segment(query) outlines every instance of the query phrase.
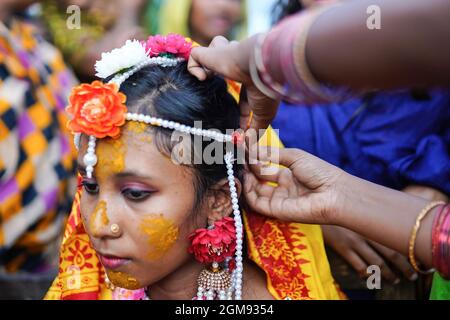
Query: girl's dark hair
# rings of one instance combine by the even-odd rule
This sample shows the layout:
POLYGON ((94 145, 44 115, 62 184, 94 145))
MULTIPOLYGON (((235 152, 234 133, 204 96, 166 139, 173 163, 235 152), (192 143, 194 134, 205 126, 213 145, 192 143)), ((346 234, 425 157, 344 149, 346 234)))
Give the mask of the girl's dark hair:
MULTIPOLYGON (((187 63, 183 62, 174 67, 150 66, 142 69, 133 75, 122 84, 120 89, 127 97, 127 107, 129 112, 139 113, 156 117, 193 127, 195 121, 201 121, 202 129, 216 129, 224 133, 230 129, 237 129, 239 125, 239 111, 237 103, 227 90, 227 84, 222 78, 214 77, 203 81, 199 81, 187 71, 187 63)), ((190 167, 194 170, 196 195, 196 206, 200 205, 204 195, 214 184, 227 177, 227 172, 225 162, 219 163, 207 164, 203 161, 200 163, 193 163, 190 167)), ((175 143, 171 141, 172 130, 157 127, 149 126, 149 130, 154 130, 156 145, 160 151, 170 155, 175 143)), ((235 165, 234 168, 237 178, 241 177, 242 166, 235 165)), ((202 153, 205 146, 211 143, 211 141, 202 141, 202 153)), ((227 144, 223 143, 223 155, 227 144)), ((194 141, 193 136, 190 143, 194 141)))
POLYGON ((296 13, 299 12, 304 9, 304 7, 299 0, 278 0, 275 4, 274 6, 272 19, 272 23, 275 24, 281 20, 288 16, 296 13))

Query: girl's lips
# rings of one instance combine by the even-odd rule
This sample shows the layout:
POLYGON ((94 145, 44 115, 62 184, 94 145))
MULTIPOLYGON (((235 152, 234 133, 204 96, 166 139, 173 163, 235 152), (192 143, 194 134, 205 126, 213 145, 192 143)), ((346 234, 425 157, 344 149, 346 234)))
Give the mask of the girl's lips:
POLYGON ((129 259, 112 256, 106 256, 99 254, 98 255, 100 260, 104 267, 108 269, 116 269, 122 266, 129 261, 129 259))

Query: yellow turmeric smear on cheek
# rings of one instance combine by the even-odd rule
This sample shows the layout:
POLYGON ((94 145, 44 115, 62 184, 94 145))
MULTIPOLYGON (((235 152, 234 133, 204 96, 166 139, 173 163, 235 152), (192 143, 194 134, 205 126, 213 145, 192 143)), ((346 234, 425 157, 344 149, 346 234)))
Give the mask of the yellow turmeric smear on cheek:
POLYGON ((107 215, 107 209, 106 202, 102 200, 97 204, 97 205, 94 211, 91 215, 89 219, 89 228, 94 236, 97 236, 102 227, 106 227, 109 223, 109 219, 107 215))
POLYGON ((179 235, 179 228, 171 221, 165 218, 161 215, 149 215, 143 219, 140 225, 140 229, 147 237, 147 241, 150 248, 147 256, 149 260, 157 260, 161 258, 174 244, 177 240, 179 235))
POLYGON ((107 274, 108 278, 111 282, 113 284, 118 287, 130 290, 136 290, 141 288, 142 287, 138 281, 137 279, 130 275, 122 272, 107 270, 107 274))

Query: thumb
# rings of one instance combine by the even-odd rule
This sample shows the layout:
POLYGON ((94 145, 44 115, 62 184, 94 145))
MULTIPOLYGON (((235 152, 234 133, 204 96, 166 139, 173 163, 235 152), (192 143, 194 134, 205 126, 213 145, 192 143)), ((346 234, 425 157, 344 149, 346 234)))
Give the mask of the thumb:
POLYGON ((215 61, 217 61, 215 50, 214 48, 198 47, 194 47, 191 52, 188 62, 188 71, 199 80, 202 81, 208 77, 209 73, 208 69, 213 69, 215 65, 215 61))

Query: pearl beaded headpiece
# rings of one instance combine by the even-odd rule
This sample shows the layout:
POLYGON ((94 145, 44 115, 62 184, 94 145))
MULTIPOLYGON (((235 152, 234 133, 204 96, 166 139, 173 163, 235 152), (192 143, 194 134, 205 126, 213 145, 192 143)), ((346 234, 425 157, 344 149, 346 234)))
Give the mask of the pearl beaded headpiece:
MULTIPOLYGON (((85 133, 89 136, 87 152, 83 158, 87 177, 91 178, 98 160, 95 151, 97 139, 109 136, 115 138, 118 134, 118 128, 123 125, 125 121, 133 121, 161 127, 199 136, 206 137, 219 142, 230 142, 237 143, 243 140, 237 131, 231 135, 224 134, 213 130, 206 130, 188 126, 175 122, 147 115, 127 112, 124 103, 126 99, 124 95, 118 91, 122 83, 141 69, 152 65, 164 67, 173 67, 182 61, 186 61, 189 56, 192 44, 180 36, 171 34, 166 37, 157 36, 148 38, 147 42, 127 41, 123 47, 102 55, 102 59, 96 63, 97 76, 104 78, 117 74, 106 84, 96 81, 91 84, 83 84, 73 90, 70 100, 71 105, 66 109, 75 117, 69 122, 69 128, 74 131, 74 140, 75 146, 79 151, 81 134, 85 133), (97 124, 96 119, 105 119, 104 113, 108 111, 103 109, 109 109, 113 112, 123 113, 123 119, 115 124, 108 123, 104 125, 105 129, 94 131, 87 121, 97 124), (99 92, 104 94, 105 90, 110 97, 106 100, 113 100, 115 104, 106 106, 97 106, 102 99, 99 92), (169 52, 165 51, 170 42, 170 49, 177 52, 169 52), (80 117, 84 121, 77 121, 80 117)), ((243 264, 242 259, 243 227, 233 168, 234 157, 232 152, 227 152, 224 157, 227 170, 228 182, 230 190, 237 240, 235 256, 236 266, 231 275, 231 285, 226 292, 216 296, 221 299, 231 299, 233 291, 237 300, 242 299, 242 282, 243 264)), ((213 299, 213 293, 203 292, 204 288, 199 287, 198 297, 206 295, 207 299, 213 299)))

